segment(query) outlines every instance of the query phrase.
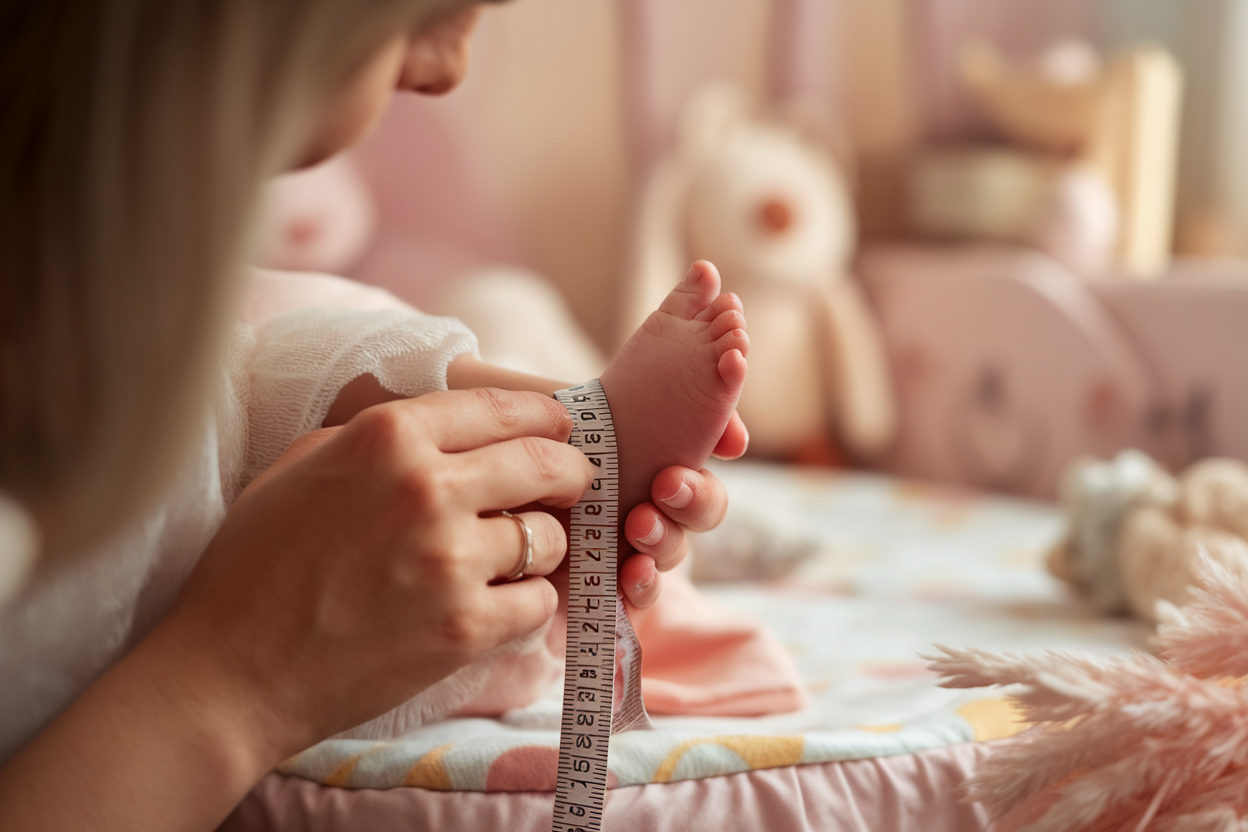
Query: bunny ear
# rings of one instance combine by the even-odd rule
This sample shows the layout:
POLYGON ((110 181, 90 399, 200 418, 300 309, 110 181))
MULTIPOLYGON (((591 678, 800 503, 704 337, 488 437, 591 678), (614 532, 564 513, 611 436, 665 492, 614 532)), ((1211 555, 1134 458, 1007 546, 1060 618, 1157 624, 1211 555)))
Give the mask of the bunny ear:
POLYGON ((682 157, 691 162, 703 158, 722 141, 723 137, 733 128, 745 120, 749 111, 749 99, 745 92, 733 84, 722 82, 704 87, 692 97, 685 107, 681 119, 679 133, 679 146, 682 157))
POLYGON ((856 173, 856 156, 851 138, 843 122, 830 112, 827 106, 816 98, 809 96, 799 96, 785 100, 776 107, 774 112, 778 120, 800 132, 804 138, 820 147, 822 151, 829 154, 852 191, 855 185, 856 173))
POLYGON ((657 308, 671 288, 678 283, 688 266, 686 248, 683 237, 684 215, 690 176, 688 163, 673 154, 662 159, 652 168, 641 195, 634 223, 632 242, 628 257, 619 306, 619 316, 616 321, 616 346, 621 345, 645 320, 651 311, 657 308))

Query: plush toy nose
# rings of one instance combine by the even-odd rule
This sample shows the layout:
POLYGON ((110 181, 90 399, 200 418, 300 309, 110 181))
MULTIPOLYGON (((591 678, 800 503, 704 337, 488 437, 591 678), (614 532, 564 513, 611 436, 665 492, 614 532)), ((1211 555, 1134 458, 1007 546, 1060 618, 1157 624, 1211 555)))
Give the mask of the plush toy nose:
POLYGON ((757 219, 760 227, 766 234, 777 235, 782 234, 792 227, 795 218, 793 209, 788 202, 780 198, 772 197, 763 201, 758 210, 757 219))

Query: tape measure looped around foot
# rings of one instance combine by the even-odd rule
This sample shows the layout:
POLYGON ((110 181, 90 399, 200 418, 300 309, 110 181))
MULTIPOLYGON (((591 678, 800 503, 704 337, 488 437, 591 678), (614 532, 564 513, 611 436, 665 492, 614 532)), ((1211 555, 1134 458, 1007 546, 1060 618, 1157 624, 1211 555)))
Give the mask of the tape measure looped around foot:
POLYGON ((600 383, 596 380, 554 393, 571 414, 574 424, 570 443, 582 451, 595 468, 595 478, 571 513, 569 540, 570 557, 566 657, 557 785, 552 826, 553 832, 597 832, 601 829, 608 774, 609 743, 612 732, 650 726, 640 697, 640 650, 617 589, 617 555, 620 543, 619 464, 611 410, 600 383), (621 679, 616 679, 617 633, 621 657, 621 679))

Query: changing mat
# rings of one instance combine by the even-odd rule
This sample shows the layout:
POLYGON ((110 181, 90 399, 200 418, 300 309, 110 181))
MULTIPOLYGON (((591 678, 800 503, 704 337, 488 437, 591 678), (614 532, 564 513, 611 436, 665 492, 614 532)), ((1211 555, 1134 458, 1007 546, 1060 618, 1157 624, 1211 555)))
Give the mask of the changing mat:
MULTIPOLYGON (((1042 567, 1044 552, 1061 535, 1061 516, 1050 506, 864 474, 733 462, 714 468, 728 487, 733 508, 728 534, 707 537, 699 558, 715 557, 715 547, 751 537, 731 525, 772 523, 771 536, 788 540, 786 572, 763 583, 702 585, 716 604, 761 618, 794 654, 810 695, 810 705, 800 712, 755 718, 655 717, 655 730, 630 732, 612 738, 609 786, 664 804, 687 792, 705 801, 707 789, 747 795, 781 777, 808 801, 818 790, 809 778, 846 790, 860 822, 870 800, 894 801, 911 776, 917 800, 935 801, 923 814, 930 829, 936 813, 956 804, 955 782, 974 766, 978 749, 965 744, 1008 736, 1021 729, 1004 702, 983 692, 942 690, 917 654, 937 643, 1023 652, 1052 648, 1121 651, 1144 646, 1147 629, 1131 621, 1104 619, 1069 595, 1042 567), (675 788, 682 781, 709 781, 691 792, 675 788), (861 788, 852 786, 853 772, 871 771, 861 788)), ((439 722, 392 742, 329 740, 287 761, 241 816, 303 819, 297 826, 331 828, 308 820, 329 791, 339 811, 352 790, 392 790, 371 795, 368 812, 422 800, 466 808, 508 792, 530 792, 515 804, 548 815, 557 759, 560 691, 554 688, 536 704, 495 719, 456 719, 439 722), (490 792, 481 798, 431 792, 490 792), (283 801, 303 807, 293 815, 283 801)), ((783 828, 774 819, 741 812, 732 815, 737 828, 783 828)), ((513 826, 526 813, 517 809, 502 828, 540 828, 542 819, 513 826)), ((451 807, 423 817, 451 820, 462 815, 451 807)), ((822 808, 808 805, 794 810, 808 822, 822 808)), ((406 811, 407 828, 419 829, 420 812, 406 811)), ((860 829, 851 819, 833 828, 860 829)), ((473 822, 491 823, 489 812, 473 822)), ((899 820, 888 828, 909 828, 899 820)))

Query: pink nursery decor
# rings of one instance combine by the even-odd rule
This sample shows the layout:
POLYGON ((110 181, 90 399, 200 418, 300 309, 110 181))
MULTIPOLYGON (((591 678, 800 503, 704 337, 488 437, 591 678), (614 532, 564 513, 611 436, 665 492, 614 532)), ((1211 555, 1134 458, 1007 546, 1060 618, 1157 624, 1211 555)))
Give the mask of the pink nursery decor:
POLYGON ((1108 313, 1086 281, 1037 251, 1005 246, 895 245, 871 247, 858 260, 888 345, 902 415, 897 440, 881 463, 888 471, 1042 498, 1052 498, 1068 460, 1080 455, 1107 455, 1123 447, 1147 445, 1150 412, 1157 402, 1156 377, 1120 324, 1108 313))
POLYGON ((1248 310, 1248 267, 1237 261, 1178 260, 1158 280, 1144 281, 1109 276, 1090 280, 1036 249, 1007 245, 945 245, 893 243, 867 246, 857 262, 882 330, 899 399, 898 439, 878 464, 895 473, 1054 499, 1062 472, 1079 456, 1110 457, 1125 448, 1138 448, 1175 473, 1202 458, 1217 456, 1248 461, 1248 310))

